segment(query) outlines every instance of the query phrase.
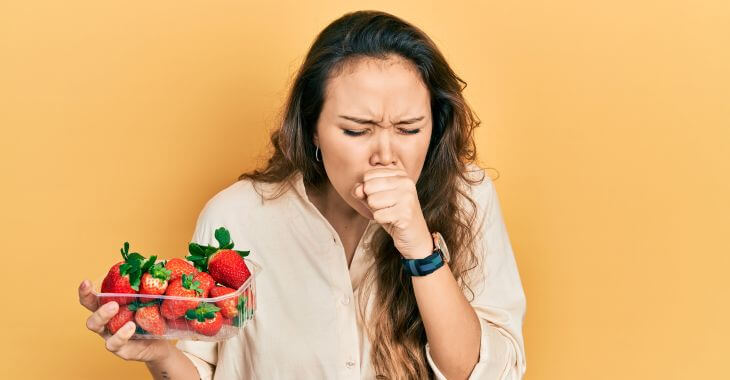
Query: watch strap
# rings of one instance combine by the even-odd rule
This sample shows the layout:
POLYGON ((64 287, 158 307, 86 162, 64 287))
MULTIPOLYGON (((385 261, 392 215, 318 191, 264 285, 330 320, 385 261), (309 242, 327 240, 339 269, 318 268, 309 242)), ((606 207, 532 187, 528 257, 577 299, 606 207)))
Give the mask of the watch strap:
POLYGON ((404 271, 411 276, 424 276, 429 274, 441 267, 445 263, 442 251, 440 249, 436 249, 432 254, 424 258, 418 259, 411 259, 401 258, 404 271))

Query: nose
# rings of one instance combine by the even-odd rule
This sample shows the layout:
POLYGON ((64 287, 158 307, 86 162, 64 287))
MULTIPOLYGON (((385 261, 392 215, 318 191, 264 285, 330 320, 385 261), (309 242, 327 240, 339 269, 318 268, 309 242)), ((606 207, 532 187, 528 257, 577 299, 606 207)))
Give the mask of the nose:
POLYGON ((373 151, 371 155, 370 162, 371 166, 393 166, 397 165, 397 159, 393 147, 394 140, 391 135, 391 128, 381 129, 375 135, 373 143, 374 145, 373 151))

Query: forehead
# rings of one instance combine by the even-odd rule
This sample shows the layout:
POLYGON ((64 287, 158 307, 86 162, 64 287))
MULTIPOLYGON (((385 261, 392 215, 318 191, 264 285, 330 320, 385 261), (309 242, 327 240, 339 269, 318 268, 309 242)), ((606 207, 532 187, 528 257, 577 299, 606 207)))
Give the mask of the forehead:
POLYGON ((422 112, 429 107, 430 101, 429 92, 421 77, 420 73, 414 64, 405 58, 390 55, 387 59, 381 59, 366 57, 351 59, 345 62, 331 74, 326 86, 325 99, 326 108, 373 114, 422 112))

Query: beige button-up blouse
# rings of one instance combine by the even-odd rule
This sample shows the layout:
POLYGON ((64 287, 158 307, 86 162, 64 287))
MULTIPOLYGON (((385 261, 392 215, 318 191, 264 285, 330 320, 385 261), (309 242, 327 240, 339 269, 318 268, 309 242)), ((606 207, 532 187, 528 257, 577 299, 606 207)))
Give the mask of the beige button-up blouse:
MULTIPOLYGON (((196 366, 202 379, 375 379, 375 374, 370 363, 370 342, 357 309, 360 302, 359 292, 364 274, 371 261, 368 254, 369 241, 379 225, 372 220, 357 247, 348 271, 344 249, 335 230, 308 199, 300 172, 292 186, 282 197, 263 203, 249 180, 239 181, 222 190, 208 201, 199 215, 192 241, 201 244, 215 244, 214 230, 223 225, 229 230, 236 249, 252 251, 248 258, 264 268, 256 278, 257 306, 255 316, 238 336, 222 342, 178 341, 176 345, 196 366)), ((487 175, 482 183, 471 188, 471 196, 479 206, 477 245, 480 262, 475 279, 469 280, 475 297, 472 303, 481 325, 480 358, 469 379, 522 379, 526 366, 522 329, 526 301, 494 185, 487 175)), ((445 379, 432 359, 426 343, 426 359, 438 379, 445 379)), ((478 166, 469 166, 478 175, 485 174, 478 166)))

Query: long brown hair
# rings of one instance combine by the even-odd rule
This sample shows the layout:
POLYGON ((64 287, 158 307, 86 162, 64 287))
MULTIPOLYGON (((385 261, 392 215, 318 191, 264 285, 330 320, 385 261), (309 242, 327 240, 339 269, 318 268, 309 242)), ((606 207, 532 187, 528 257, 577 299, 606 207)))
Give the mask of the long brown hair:
MULTIPOLYGON (((432 40, 420 29, 393 15, 377 11, 359 11, 346 14, 331 23, 317 36, 295 78, 284 109, 280 126, 271 135, 273 152, 264 168, 241 174, 238 180, 249 179, 255 183, 278 184, 278 190, 272 198, 280 196, 288 187, 296 171, 302 173, 305 185, 316 189, 328 181, 322 162, 315 161, 314 130, 323 105, 327 80, 338 74, 345 64, 359 58, 385 59, 394 54, 409 60, 418 70, 430 93, 433 122, 432 136, 422 171, 416 185, 424 216, 430 230, 442 232, 451 253, 450 269, 462 289, 470 289, 464 280, 465 274, 477 265, 472 227, 476 206, 464 184, 475 184, 482 180, 469 175, 466 167, 477 159, 473 131, 480 123, 461 94, 467 84, 454 73, 432 40)), ((381 228, 374 233, 370 249, 375 261, 365 277, 363 290, 366 295, 376 289, 371 315, 367 319, 368 332, 372 345, 371 360, 378 377, 389 379, 425 379, 434 376, 425 359, 426 334, 418 309, 410 278, 403 273, 399 255, 390 236, 381 228)), ((360 312, 363 317, 366 302, 361 302, 360 312)))

